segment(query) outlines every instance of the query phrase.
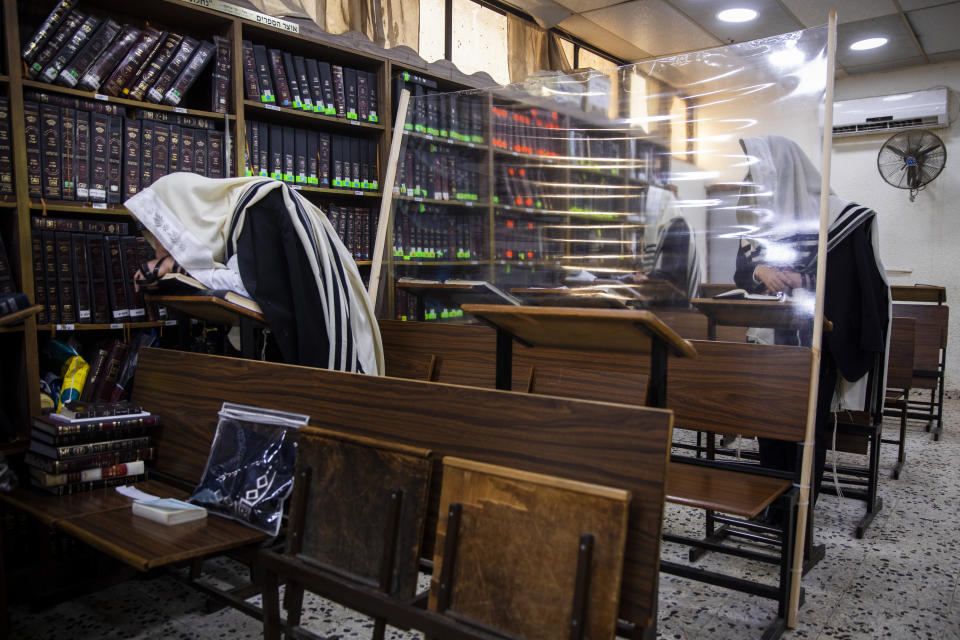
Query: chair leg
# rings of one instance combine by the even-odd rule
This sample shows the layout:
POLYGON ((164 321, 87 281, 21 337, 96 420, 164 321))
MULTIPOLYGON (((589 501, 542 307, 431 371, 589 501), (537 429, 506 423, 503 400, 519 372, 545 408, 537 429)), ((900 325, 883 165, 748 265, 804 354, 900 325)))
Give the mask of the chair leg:
POLYGON ((304 597, 304 586, 288 580, 286 585, 285 598, 285 602, 287 613, 287 628, 290 629, 299 626, 300 622, 304 597))
POLYGON ((900 475, 905 464, 905 446, 907 419, 909 396, 909 390, 904 390, 904 397, 903 406, 900 418, 900 431, 898 447, 898 458, 891 475, 891 479, 899 479, 900 475))
POLYGON ((282 627, 281 626, 279 604, 279 589, 277 575, 273 571, 264 569, 261 573, 262 585, 262 597, 264 632, 264 640, 280 640, 282 627))

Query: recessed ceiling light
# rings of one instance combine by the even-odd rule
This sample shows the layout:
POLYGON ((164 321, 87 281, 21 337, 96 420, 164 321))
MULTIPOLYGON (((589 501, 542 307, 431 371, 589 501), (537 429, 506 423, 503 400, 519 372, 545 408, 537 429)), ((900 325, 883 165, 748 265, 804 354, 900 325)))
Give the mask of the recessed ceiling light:
POLYGON ((868 50, 880 47, 884 45, 888 42, 888 39, 884 37, 875 37, 861 40, 855 42, 850 45, 850 49, 858 51, 868 50))
POLYGON ((748 22, 755 19, 758 13, 754 10, 746 8, 732 8, 721 11, 717 15, 718 19, 725 22, 737 23, 748 22))

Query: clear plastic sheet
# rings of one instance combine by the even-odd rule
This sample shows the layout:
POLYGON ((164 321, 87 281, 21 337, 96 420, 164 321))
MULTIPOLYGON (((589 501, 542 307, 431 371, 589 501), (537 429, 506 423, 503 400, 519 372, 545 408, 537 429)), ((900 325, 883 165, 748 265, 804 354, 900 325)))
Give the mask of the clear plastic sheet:
POLYGON ((712 313, 709 300, 727 291, 733 298, 759 297, 780 305, 781 325, 793 325, 787 337, 766 326, 750 328, 749 340, 808 344, 813 317, 820 201, 819 166, 824 96, 827 78, 826 26, 775 37, 602 71, 571 74, 539 74, 520 84, 486 90, 443 94, 415 75, 393 194, 393 221, 387 253, 388 288, 384 316, 403 320, 470 321, 459 308, 465 302, 501 302, 540 305, 650 308, 669 324, 676 318, 691 327, 689 315, 712 313))
POLYGON ((220 418, 202 480, 188 501, 206 508, 210 513, 234 519, 273 536, 279 533, 284 503, 292 491, 296 453, 296 436, 291 430, 308 424, 309 416, 230 403, 224 403, 219 413, 220 418))

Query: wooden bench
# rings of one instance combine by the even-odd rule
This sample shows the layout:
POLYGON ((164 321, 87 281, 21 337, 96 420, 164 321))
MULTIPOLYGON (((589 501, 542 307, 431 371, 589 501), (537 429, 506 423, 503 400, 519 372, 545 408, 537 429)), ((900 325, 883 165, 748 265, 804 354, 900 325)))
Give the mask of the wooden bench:
MULTIPOLYGON (((620 618, 628 623, 621 631, 631 637, 653 637, 655 633, 660 534, 672 416, 671 412, 626 405, 524 394, 399 379, 374 377, 239 359, 153 349, 141 351, 137 385, 139 402, 148 409, 176 390, 176 406, 166 409, 164 424, 176 428, 182 437, 182 446, 170 445, 166 451, 175 464, 181 451, 187 456, 192 441, 208 439, 216 426, 216 412, 224 401, 288 410, 311 415, 314 426, 433 451, 436 456, 449 455, 631 491, 628 537, 619 608, 620 618)), ((441 474, 435 471, 422 554, 426 558, 432 557, 441 474)))
POLYGON ((907 419, 909 408, 909 397, 914 378, 912 365, 916 336, 916 322, 913 318, 893 317, 891 323, 891 331, 886 374, 885 406, 900 410, 899 438, 880 440, 886 444, 894 444, 898 446, 897 461, 891 473, 891 479, 898 479, 905 464, 905 446, 907 419))

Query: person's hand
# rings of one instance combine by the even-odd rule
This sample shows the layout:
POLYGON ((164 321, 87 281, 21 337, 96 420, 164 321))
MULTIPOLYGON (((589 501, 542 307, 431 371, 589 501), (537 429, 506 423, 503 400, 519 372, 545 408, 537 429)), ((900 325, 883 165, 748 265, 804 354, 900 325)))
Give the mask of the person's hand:
POLYGON ((792 289, 801 288, 803 284, 802 274, 789 268, 781 272, 783 277, 787 282, 791 290, 792 289))
POLYGON ((784 272, 767 265, 759 265, 754 271, 754 277, 764 285, 769 294, 776 294, 780 292, 788 292, 796 286, 800 286, 802 282, 800 274, 793 272, 784 272))
POLYGON ((134 281, 135 291, 139 292, 141 287, 148 288, 154 288, 160 277, 176 269, 177 263, 169 254, 165 255, 143 263, 140 268, 134 275, 134 281))
POLYGON ((623 279, 628 282, 639 283, 648 280, 648 278, 645 273, 639 272, 632 273, 623 279))

